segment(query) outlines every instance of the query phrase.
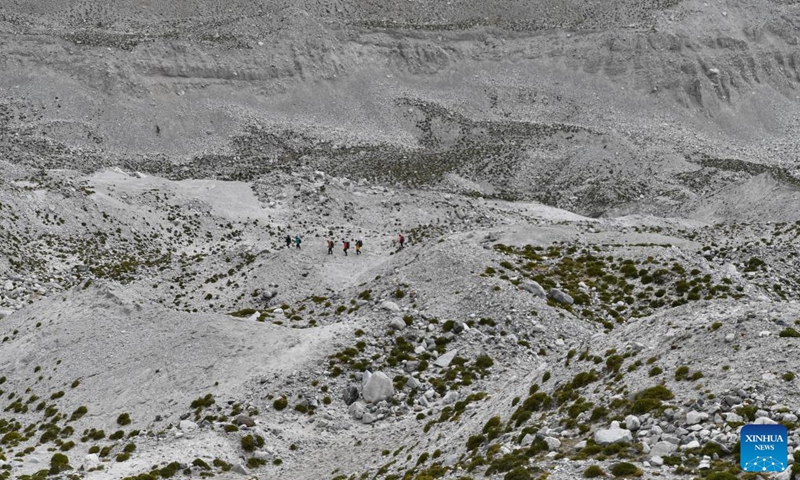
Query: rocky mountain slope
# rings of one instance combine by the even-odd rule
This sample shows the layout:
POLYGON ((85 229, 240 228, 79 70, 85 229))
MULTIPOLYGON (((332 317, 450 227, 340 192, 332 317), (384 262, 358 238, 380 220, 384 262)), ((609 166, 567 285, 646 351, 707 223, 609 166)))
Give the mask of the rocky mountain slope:
POLYGON ((0 11, 0 478, 157 479, 161 478, 444 479, 704 478, 769 478, 739 470, 738 430, 745 423, 783 423, 791 433, 783 480, 800 473, 797 383, 800 199, 797 153, 797 5, 791 2, 616 1, 612 2, 274 2, 8 1, 0 11), (342 241, 359 239, 365 248, 345 254, 342 241), (302 237, 301 248, 287 247, 285 237, 302 237))

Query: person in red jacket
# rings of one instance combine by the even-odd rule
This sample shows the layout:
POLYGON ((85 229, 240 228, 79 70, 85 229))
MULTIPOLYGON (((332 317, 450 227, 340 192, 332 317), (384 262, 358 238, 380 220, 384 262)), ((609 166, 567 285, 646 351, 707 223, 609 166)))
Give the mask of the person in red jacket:
POLYGON ((345 256, 347 256, 349 247, 350 247, 350 242, 345 239, 343 239, 343 248, 345 256))

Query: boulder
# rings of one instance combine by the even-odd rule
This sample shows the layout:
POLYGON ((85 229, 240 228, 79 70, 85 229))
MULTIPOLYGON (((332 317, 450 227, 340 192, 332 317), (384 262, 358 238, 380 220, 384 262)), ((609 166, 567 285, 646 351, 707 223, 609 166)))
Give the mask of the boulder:
POLYGON ((687 413, 686 418, 686 423, 690 425, 694 425, 702 422, 708 419, 709 415, 704 412, 698 412, 693 410, 687 413))
POLYGON ((239 415, 234 419, 234 423, 237 425, 249 427, 250 428, 255 427, 255 421, 251 417, 244 415, 239 415))
POLYGON ((527 291, 533 294, 538 297, 544 298, 547 294, 543 287, 538 283, 534 281, 523 281, 519 286, 520 289, 527 291))
POLYGON ((649 455, 651 459, 657 457, 661 458, 663 457, 672 455, 677 449, 677 445, 669 442, 661 441, 652 446, 649 455))
POLYGON ((628 415, 625 419, 626 426, 628 430, 634 431, 639 429, 641 424, 640 425, 640 421, 638 417, 634 415, 628 415))
POLYGON ((564 304, 571 305, 575 302, 572 297, 566 293, 556 288, 550 290, 548 297, 555 301, 564 304))
POLYGON ((459 396, 458 392, 454 391, 450 391, 443 397, 442 402, 445 405, 449 405, 454 403, 458 400, 459 396))
POLYGON ((733 395, 728 395, 723 398, 725 404, 731 407, 735 405, 742 404, 743 400, 741 397, 733 395))
POLYGON ((662 441, 667 442, 674 445, 678 445, 680 443, 680 439, 678 436, 669 434, 663 434, 661 438, 662 441))
POLYGON ((351 404, 348 408, 348 412, 352 418, 359 420, 364 416, 365 410, 363 403, 358 402, 351 404))
POLYGON ((241 475, 249 475, 249 472, 245 466, 239 463, 235 463, 231 469, 232 472, 237 473, 241 475))
POLYGON ((594 437, 595 443, 603 446, 623 442, 632 442, 633 438, 630 430, 619 428, 619 423, 615 421, 611 423, 611 428, 597 431, 594 437))
POLYGON ((402 330, 406 328, 406 324, 402 318, 394 317, 396 318, 392 318, 389 322, 389 328, 392 330, 398 330, 396 331, 402 330))
POLYGON ((549 436, 544 438, 544 442, 548 445, 548 450, 551 451, 556 451, 561 446, 561 442, 557 438, 551 437, 550 438, 549 436))
POLYGON ((394 302, 390 301, 383 301, 381 304, 381 308, 392 312, 400 312, 401 310, 399 306, 394 302))
POLYGON ((89 454, 85 456, 85 463, 87 467, 92 468, 100 464, 100 459, 98 455, 99 454, 89 454))
POLYGON ((365 401, 369 403, 376 403, 382 400, 389 400, 394 394, 394 387, 392 381, 387 375, 382 372, 377 372, 372 374, 364 385, 362 392, 362 395, 365 401))
POLYGON ((769 418, 770 417, 758 417, 753 423, 753 424, 760 425, 773 425, 778 424, 778 422, 769 418))
POLYGON ((369 412, 365 412, 362 417, 361 420, 363 424, 370 424, 374 423, 377 419, 377 417, 373 414, 369 412))
POLYGON ((433 363, 434 365, 439 367, 444 368, 448 367, 451 362, 456 355, 458 350, 454 349, 438 357, 433 363))
POLYGON ((723 413, 727 422, 744 423, 744 418, 741 416, 733 412, 726 412, 728 413, 723 413))
POLYGON ((355 385, 351 385, 344 389, 344 393, 342 396, 342 400, 344 400, 344 404, 349 406, 353 404, 358 398, 358 389, 355 385))
POLYGON ((405 364, 404 368, 406 372, 411 373, 415 372, 419 367, 419 361, 415 360, 411 361, 407 361, 405 364))
POLYGON ((197 424, 191 421, 187 420, 181 420, 179 424, 179 428, 184 431, 190 431, 194 430, 198 428, 197 424))
POLYGON ((700 448, 700 444, 698 440, 693 440, 686 444, 681 446, 681 450, 688 450, 693 449, 700 448))

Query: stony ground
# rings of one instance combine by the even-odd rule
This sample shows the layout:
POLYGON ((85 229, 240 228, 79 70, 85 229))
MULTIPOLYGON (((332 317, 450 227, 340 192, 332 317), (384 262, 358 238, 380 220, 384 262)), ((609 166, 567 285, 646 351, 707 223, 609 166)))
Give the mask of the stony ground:
MULTIPOLYGON (((358 0, 278 2, 5 1, 0 14, 0 478, 157 479, 161 478, 448 479, 701 478, 711 480, 769 477, 740 472, 737 430, 746 423, 782 423, 790 430, 789 464, 800 441, 798 386, 800 251, 797 36, 798 6, 791 2, 616 1, 368 2, 358 0), (345 254, 341 242, 360 240, 365 248, 345 254), (301 248, 286 248, 285 236, 302 238, 301 248)), ((800 474, 800 463, 777 478, 800 474)))

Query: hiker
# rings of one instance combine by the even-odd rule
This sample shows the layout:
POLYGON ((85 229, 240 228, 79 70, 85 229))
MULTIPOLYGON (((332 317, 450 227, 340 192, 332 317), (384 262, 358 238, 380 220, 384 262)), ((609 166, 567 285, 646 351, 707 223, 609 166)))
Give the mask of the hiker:
POLYGON ((343 239, 343 249, 345 256, 347 256, 349 247, 350 247, 350 242, 345 239, 343 239))
POLYGON ((332 239, 328 239, 327 241, 327 245, 328 253, 329 255, 333 254, 334 242, 332 239))
POLYGON ((402 250, 404 247, 404 236, 400 232, 398 236, 399 249, 402 250))
POLYGON ((285 238, 286 246, 288 248, 290 248, 292 241, 291 236, 287 234, 285 238))
POLYGON ((302 241, 300 236, 298 235, 296 235, 294 240, 296 249, 300 249, 301 248, 300 245, 302 241))
POLYGON ((360 238, 355 242, 356 254, 359 255, 360 255, 361 252, 360 252, 362 245, 363 247, 363 242, 361 238, 360 238))

